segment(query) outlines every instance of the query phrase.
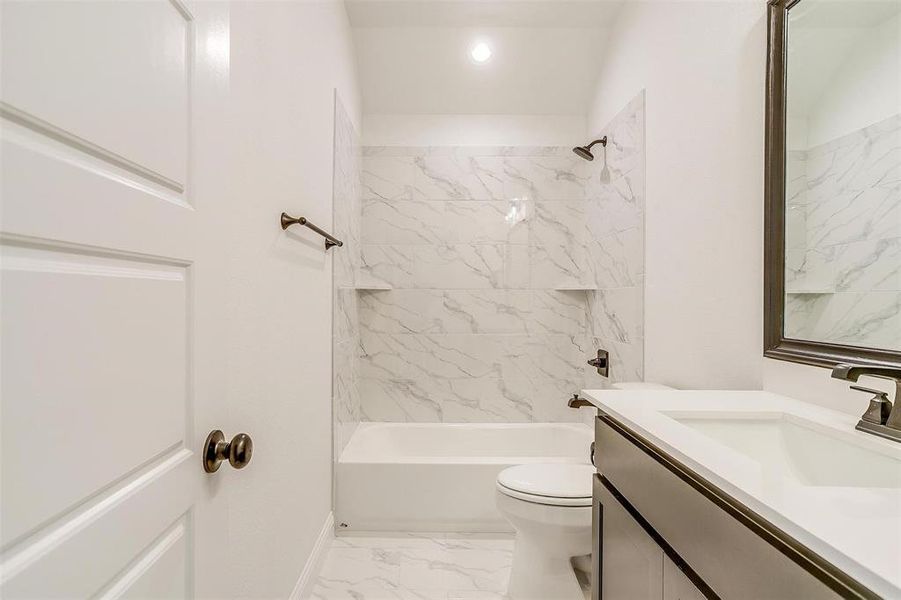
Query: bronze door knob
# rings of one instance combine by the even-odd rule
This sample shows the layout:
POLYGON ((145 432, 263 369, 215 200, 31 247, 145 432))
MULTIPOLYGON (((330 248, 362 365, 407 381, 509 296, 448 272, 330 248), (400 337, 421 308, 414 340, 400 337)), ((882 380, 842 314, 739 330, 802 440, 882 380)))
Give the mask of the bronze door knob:
POLYGON ((245 433, 240 433, 234 436, 231 441, 226 441, 225 436, 221 430, 214 430, 207 436, 203 456, 203 464, 205 472, 210 473, 216 472, 223 461, 227 459, 232 468, 239 469, 244 467, 251 461, 253 450, 253 443, 251 437, 245 433))

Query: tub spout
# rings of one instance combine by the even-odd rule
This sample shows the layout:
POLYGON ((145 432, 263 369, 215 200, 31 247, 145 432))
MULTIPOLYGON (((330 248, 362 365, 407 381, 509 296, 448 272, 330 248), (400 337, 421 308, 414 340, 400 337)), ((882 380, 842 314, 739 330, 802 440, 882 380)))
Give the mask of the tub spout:
POLYGON ((568 401, 568 407, 572 408, 593 407, 594 405, 586 399, 580 397, 578 393, 574 393, 572 397, 568 401))

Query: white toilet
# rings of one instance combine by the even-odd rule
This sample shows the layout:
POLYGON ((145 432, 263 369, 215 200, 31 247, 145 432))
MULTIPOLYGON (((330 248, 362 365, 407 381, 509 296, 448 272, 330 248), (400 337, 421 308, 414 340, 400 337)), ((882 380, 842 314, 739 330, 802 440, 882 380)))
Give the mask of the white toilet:
POLYGON ((559 463, 535 464, 511 467, 499 473, 497 480, 497 506, 500 513, 509 521, 516 533, 512 571, 507 592, 511 600, 581 600, 583 595, 570 563, 570 558, 591 553, 592 487, 594 468, 587 464, 559 463))

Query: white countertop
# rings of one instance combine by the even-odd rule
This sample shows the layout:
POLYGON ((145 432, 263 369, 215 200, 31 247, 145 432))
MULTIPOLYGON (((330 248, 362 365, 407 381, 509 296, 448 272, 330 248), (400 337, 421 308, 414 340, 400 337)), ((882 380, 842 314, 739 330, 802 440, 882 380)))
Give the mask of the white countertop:
MULTIPOLYGON (((803 426, 819 439, 835 440, 839 448, 850 448, 846 442, 890 460, 879 460, 882 467, 896 459, 901 469, 901 444, 854 430, 857 418, 783 396, 760 391, 655 391, 584 390, 581 394, 598 408, 669 454, 873 591, 888 598, 901 598, 901 489, 888 487, 865 487, 859 484, 846 487, 804 483, 784 474, 788 467, 776 468, 764 460, 733 448, 677 420, 684 417, 758 419, 779 419, 803 426)), ((830 456, 814 468, 827 470, 836 461, 855 459, 846 456, 830 456)))

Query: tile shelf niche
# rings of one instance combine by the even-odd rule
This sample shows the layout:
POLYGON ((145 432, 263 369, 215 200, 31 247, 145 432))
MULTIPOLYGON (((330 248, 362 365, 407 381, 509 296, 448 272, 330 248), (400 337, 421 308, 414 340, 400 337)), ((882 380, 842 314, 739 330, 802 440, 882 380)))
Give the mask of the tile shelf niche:
POLYGON ((574 284, 572 285, 561 285, 554 288, 555 291, 565 292, 592 291, 598 291, 598 286, 591 284, 574 284))
POLYGON ((383 282, 373 281, 367 281, 365 280, 356 282, 352 289, 356 289, 358 291, 388 291, 393 289, 393 286, 383 282))

